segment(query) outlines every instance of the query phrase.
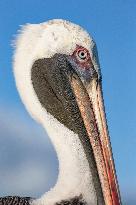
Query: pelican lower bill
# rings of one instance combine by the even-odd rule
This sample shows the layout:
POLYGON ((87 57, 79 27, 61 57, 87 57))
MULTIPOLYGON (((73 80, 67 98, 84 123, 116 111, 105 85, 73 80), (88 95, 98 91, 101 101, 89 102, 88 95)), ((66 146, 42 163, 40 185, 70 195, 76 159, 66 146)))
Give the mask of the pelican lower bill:
POLYGON ((107 127, 105 118, 104 113, 104 107, 102 99, 100 86, 99 82, 95 81, 97 79, 91 80, 97 82, 96 84, 98 91, 94 93, 98 93, 98 95, 97 104, 91 100, 86 89, 81 81, 77 75, 73 75, 71 79, 71 84, 76 97, 77 102, 84 122, 93 151, 96 162, 98 172, 101 184, 105 202, 106 205, 120 205, 120 199, 118 186, 115 171, 114 165, 109 138, 107 134, 107 127), (101 123, 96 120, 98 114, 96 114, 96 109, 94 109, 94 103, 98 110, 97 112, 100 116, 103 129, 103 133, 99 131, 99 123, 101 123))

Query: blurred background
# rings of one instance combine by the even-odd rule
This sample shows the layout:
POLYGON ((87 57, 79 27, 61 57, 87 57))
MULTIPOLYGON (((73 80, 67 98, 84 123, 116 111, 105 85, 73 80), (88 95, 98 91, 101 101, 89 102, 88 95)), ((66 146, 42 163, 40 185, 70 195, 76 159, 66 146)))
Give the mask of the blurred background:
POLYGON ((80 25, 90 32, 97 44, 102 72, 103 78, 103 87, 106 110, 109 128, 116 167, 119 183, 123 204, 132 205, 136 205, 136 111, 136 39, 136 0, 102 0, 83 0, 70 0, 66 1, 62 0, 25 0, 21 1, 15 0, 1 0, 0 3, 0 196, 11 195, 15 195, 38 197, 53 186, 56 182, 58 171, 58 163, 56 154, 50 141, 46 133, 41 126, 34 122, 30 117, 20 99, 16 89, 13 74, 12 61, 14 50, 11 45, 21 25, 28 23, 40 23, 55 18, 62 18, 71 21, 80 25))

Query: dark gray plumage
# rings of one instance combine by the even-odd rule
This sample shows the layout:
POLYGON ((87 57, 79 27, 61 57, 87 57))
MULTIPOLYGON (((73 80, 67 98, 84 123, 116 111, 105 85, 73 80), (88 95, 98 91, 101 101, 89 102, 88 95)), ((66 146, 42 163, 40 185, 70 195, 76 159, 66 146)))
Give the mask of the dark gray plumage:
POLYGON ((87 205, 87 204, 84 200, 82 196, 82 195, 78 196, 79 197, 75 196, 75 197, 68 200, 63 200, 59 202, 56 203, 56 205, 87 205))
MULTIPOLYGON (((1 197, 0 200, 0 205, 30 205, 33 199, 29 197, 25 197, 13 196, 8 196, 6 197, 1 197)), ((87 204, 84 200, 82 196, 82 195, 78 196, 77 196, 68 200, 63 200, 59 202, 56 203, 56 205, 87 205, 87 204)))
POLYGON ((30 203, 32 200, 33 199, 29 197, 25 197, 13 196, 7 196, 5 197, 1 197, 0 200, 0 205, 30 205, 30 203))

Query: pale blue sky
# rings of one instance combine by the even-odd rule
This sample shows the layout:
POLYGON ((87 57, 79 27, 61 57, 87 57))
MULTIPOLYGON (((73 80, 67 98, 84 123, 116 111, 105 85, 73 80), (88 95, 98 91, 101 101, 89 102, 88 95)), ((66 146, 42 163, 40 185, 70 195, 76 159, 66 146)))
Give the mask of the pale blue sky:
POLYGON ((20 25, 27 23, 38 23, 55 18, 61 18, 69 20, 82 26, 90 32, 94 38, 97 44, 103 77, 103 86, 106 109, 109 128, 120 188, 124 204, 136 204, 136 111, 136 91, 136 39, 136 0, 93 0, 70 0, 66 1, 62 0, 25 0, 21 1, 15 0, 1 0, 0 3, 0 131, 0 185, 0 195, 16 194, 38 196, 50 187, 55 181, 57 174, 57 162, 55 153, 49 141, 42 128, 35 123, 29 116, 19 98, 15 85, 12 70, 12 62, 13 50, 10 44, 14 38, 20 25))

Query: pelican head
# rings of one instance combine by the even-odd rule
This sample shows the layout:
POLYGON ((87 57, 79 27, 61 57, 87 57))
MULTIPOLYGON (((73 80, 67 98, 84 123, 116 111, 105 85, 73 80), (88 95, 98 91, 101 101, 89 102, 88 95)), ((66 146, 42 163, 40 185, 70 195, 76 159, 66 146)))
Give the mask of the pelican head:
POLYGON ((40 198, 31 202, 34 204, 42 204, 46 205, 61 204, 80 204, 97 205, 95 204, 117 205, 121 204, 112 153, 108 133, 103 101, 101 83, 101 76, 96 46, 95 42, 87 32, 79 26, 64 20, 52 20, 47 22, 39 24, 29 24, 23 27, 16 43, 16 49, 14 59, 14 71, 17 88, 26 107, 31 116, 45 128, 56 150, 59 161, 59 173, 57 182, 53 189, 46 193, 40 198))

